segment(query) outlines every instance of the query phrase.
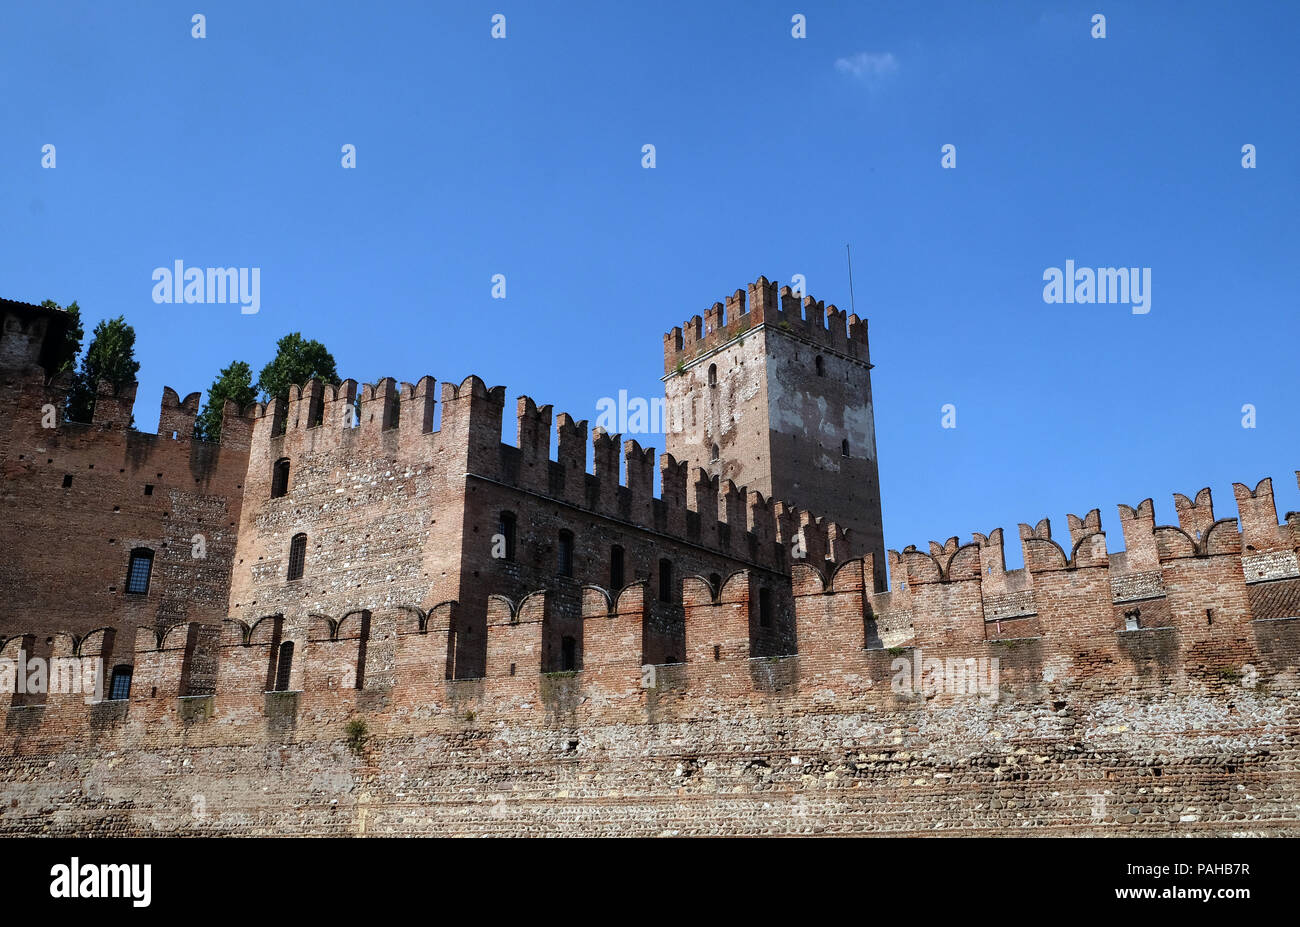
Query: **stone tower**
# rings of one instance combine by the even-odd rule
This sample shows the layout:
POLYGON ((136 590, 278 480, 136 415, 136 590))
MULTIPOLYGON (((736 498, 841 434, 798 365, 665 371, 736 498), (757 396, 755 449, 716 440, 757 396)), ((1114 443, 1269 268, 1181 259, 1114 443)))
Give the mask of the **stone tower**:
POLYGON ((766 498, 795 505, 850 530, 849 547, 852 556, 874 555, 874 581, 877 591, 884 588, 885 564, 866 321, 805 296, 802 302, 788 287, 778 287, 763 277, 739 291, 664 336, 667 451, 714 476, 761 492, 766 498))

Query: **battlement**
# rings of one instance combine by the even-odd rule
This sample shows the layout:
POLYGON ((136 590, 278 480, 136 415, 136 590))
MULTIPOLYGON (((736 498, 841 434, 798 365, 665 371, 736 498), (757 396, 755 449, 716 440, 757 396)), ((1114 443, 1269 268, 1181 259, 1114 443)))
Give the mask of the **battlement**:
POLYGON ((790 557, 817 561, 847 555, 850 534, 836 523, 715 476, 684 462, 599 427, 590 431, 592 472, 587 472, 587 422, 521 394, 516 401, 516 444, 501 441, 507 388, 489 386, 472 374, 458 384, 443 382, 440 402, 434 402, 434 378, 426 376, 413 385, 387 378, 374 385, 347 380, 334 387, 313 381, 292 388, 287 403, 276 399, 251 411, 254 422, 252 466, 268 473, 272 463, 286 459, 296 473, 302 456, 338 452, 343 455, 382 452, 410 465, 437 465, 632 525, 715 550, 724 555, 781 571, 787 570, 790 557), (657 464, 662 490, 653 494, 657 464), (551 458, 553 432, 556 436, 556 459, 551 458), (353 410, 353 398, 359 396, 360 415, 353 410))
POLYGON ((136 383, 100 387, 92 423, 60 422, 69 378, 52 375, 63 311, 0 301, 1 462, 5 478, 10 620, 0 631, 0 678, 81 679, 82 688, 29 685, 10 694, 0 749, 0 833, 525 833, 557 827, 575 832, 803 832, 811 821, 832 830, 910 832, 1135 829, 1294 830, 1294 696, 1300 681, 1300 512, 1278 523, 1272 480, 1233 484, 1238 518, 1216 517, 1210 490, 1175 497, 1177 526, 1159 526, 1151 498, 1117 506, 1123 550, 1109 551, 1101 509, 1068 515, 1060 537, 1047 518, 1017 527, 1025 566, 1007 570, 1003 528, 886 551, 881 528, 866 323, 762 278, 665 336, 665 393, 690 409, 665 454, 523 395, 515 398, 514 442, 503 439, 507 390, 478 379, 295 384, 284 398, 242 409, 227 401, 220 444, 191 438, 201 396, 163 388, 156 436, 130 428, 136 383))
POLYGON ((761 276, 745 290, 738 289, 723 302, 716 302, 701 316, 697 315, 664 334, 664 374, 670 375, 747 333, 765 325, 864 363, 869 363, 867 322, 854 314, 846 314, 834 305, 828 306, 810 296, 799 297, 788 285, 781 287, 761 276))
MULTIPOLYGON (((677 829, 706 812, 723 833, 753 826, 752 808, 764 805, 763 827, 784 827, 778 787, 795 795, 790 827, 802 828, 811 814, 847 831, 956 829, 1171 832, 1286 831, 1295 815, 1287 796, 1294 693, 1300 681, 1300 571, 1296 570, 1298 515, 1278 526, 1268 480, 1237 490, 1240 521, 1215 518, 1208 489, 1177 501, 1180 526, 1156 526, 1149 501, 1118 508, 1129 550, 1108 554, 1099 510, 1069 517, 1070 543, 1057 542, 1046 519, 1020 528, 1026 567, 1006 572, 1000 530, 889 552, 892 591, 872 591, 873 559, 848 559, 827 570, 796 561, 784 583, 763 569, 675 578, 685 638, 667 659, 648 657, 654 585, 638 579, 616 590, 595 584, 486 597, 473 604, 400 591, 324 611, 302 600, 270 604, 254 618, 18 635, 0 640, 0 661, 49 660, 63 680, 98 673, 101 686, 13 694, 0 750, 8 769, 4 831, 35 834, 48 827, 50 803, 76 829, 99 827, 107 809, 134 832, 164 826, 182 832, 527 832, 563 816, 580 831, 622 832, 634 821, 659 834, 669 813, 677 829), (793 636, 785 653, 761 646, 772 597, 791 601, 793 636), (459 672, 457 639, 485 634, 483 671, 459 672), (1013 809, 961 807, 951 818, 955 795, 996 791, 1013 809), (559 633, 576 642, 574 665, 558 670, 548 644, 559 633), (196 794, 239 810, 196 823, 192 808, 196 794), (1241 802, 1259 776, 1282 784, 1277 795, 1241 802), (1051 807, 1050 821, 1014 809, 1051 807), (1096 800, 1099 769, 1112 800, 1096 800), (519 792, 488 784, 484 778, 520 784, 519 792)), ((781 508, 752 493, 705 482, 720 511, 781 508)), ((785 511, 775 531, 814 524, 808 513, 785 511)), ((521 420, 542 425, 545 408, 520 400, 521 420)), ((561 433, 573 438, 584 429, 560 415, 561 433)), ((648 452, 632 446, 629 455, 643 467, 648 452)), ((600 433, 601 447, 618 449, 616 438, 600 433)))
POLYGON ((35 305, 19 301, 0 298, 0 370, 37 370, 52 376, 56 350, 68 327, 68 314, 65 310, 35 305))
MULTIPOLYGON (((193 437, 195 419, 199 413, 201 393, 192 391, 182 399, 171 386, 164 386, 159 406, 158 428, 156 434, 131 427, 139 383, 132 381, 116 386, 105 379, 98 384, 91 422, 79 422, 66 418, 67 403, 72 386, 71 376, 48 378, 40 367, 33 366, 15 372, 8 380, 5 401, 16 420, 32 423, 31 437, 48 438, 50 430, 45 419, 48 409, 53 411, 54 428, 72 433, 130 432, 134 439, 153 438, 204 444, 193 437), (21 415, 23 409, 42 410, 35 418, 21 415)), ((222 446, 247 450, 254 421, 263 414, 262 406, 254 404, 242 409, 228 400, 223 408, 222 446)), ((20 434, 20 430, 14 432, 10 442, 20 434)))
POLYGON ((0 432, 0 453, 8 512, 0 536, 6 549, 40 551, 38 556, 17 558, 9 577, 10 618, 6 628, 29 630, 38 623, 80 633, 99 625, 114 625, 126 632, 136 623, 159 623, 186 619, 209 621, 226 613, 236 532, 248 464, 253 412, 226 402, 220 442, 204 442, 193 435, 201 394, 180 395, 168 386, 161 390, 157 434, 131 428, 137 385, 133 381, 116 388, 101 380, 89 423, 66 419, 69 377, 48 378, 42 366, 8 370, 0 383, 4 425, 0 432), (128 593, 124 583, 132 562, 143 556, 151 578, 147 595, 128 593))
MULTIPOLYGON (((1257 530, 1291 539, 1269 551, 1250 553, 1232 518, 1215 521, 1198 538, 1175 526, 1147 526, 1140 515, 1149 505, 1120 509, 1136 515, 1131 541, 1153 538, 1154 573, 1132 573, 1130 559, 1108 555, 1097 509, 1070 522, 1077 536, 1068 552, 1050 536, 1050 525, 1022 526, 1027 582, 1016 584, 991 572, 1000 558, 1000 529, 962 546, 957 539, 891 553, 904 581, 891 592, 872 592, 872 558, 847 560, 826 573, 810 562, 794 563, 790 580, 797 645, 784 660, 800 660, 800 670, 777 693, 794 701, 836 686, 855 672, 885 683, 875 651, 908 649, 964 660, 999 656, 1011 669, 1010 688, 1040 686, 1047 666, 1058 680, 1077 677, 1123 688, 1139 685, 1221 688, 1244 664, 1255 667, 1264 685, 1295 686, 1300 665, 1300 569, 1296 569, 1297 521, 1269 526, 1270 482, 1263 480, 1245 500, 1257 530), (1266 553, 1270 570, 1257 570, 1266 553)), ((392 706, 444 705, 467 680, 453 678, 450 638, 467 617, 455 601, 427 608, 411 601, 376 612, 357 606, 332 617, 316 613, 274 614, 252 623, 228 620, 221 633, 189 624, 135 635, 133 701, 170 700, 206 687, 193 668, 213 666, 216 700, 258 697, 275 685, 311 699, 337 699, 343 689, 383 688, 392 706), (292 643, 292 668, 276 667, 292 643)), ((756 661, 755 635, 761 611, 758 574, 743 568, 715 582, 693 575, 677 580, 685 615, 684 698, 740 697, 770 684, 747 672, 738 677, 719 665, 756 661)), ((631 710, 646 710, 641 640, 649 599, 644 581, 617 590, 583 586, 578 627, 583 642, 575 687, 599 701, 632 698, 631 710)), ((478 703, 504 699, 494 710, 544 698, 548 679, 542 640, 565 600, 547 587, 514 600, 495 594, 486 599, 487 665, 478 703)), ((98 656, 120 663, 133 659, 113 652, 114 633, 105 628, 88 635, 56 634, 55 655, 98 656)), ((0 656, 23 645, 23 638, 0 641, 0 656)), ((1211 507, 1207 491, 1197 494, 1197 508, 1211 507)))

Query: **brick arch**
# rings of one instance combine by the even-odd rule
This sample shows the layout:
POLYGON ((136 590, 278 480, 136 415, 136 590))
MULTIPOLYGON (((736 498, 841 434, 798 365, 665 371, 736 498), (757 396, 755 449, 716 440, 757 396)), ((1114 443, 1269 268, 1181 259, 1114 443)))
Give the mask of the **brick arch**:
POLYGON ((616 610, 615 602, 621 589, 613 592, 598 584, 586 583, 580 587, 582 599, 582 615, 611 614, 616 610))
POLYGON ((337 639, 337 635, 339 622, 327 615, 320 613, 307 613, 307 640, 321 640, 332 641, 337 639))
POLYGON ((258 618, 249 628, 245 644, 270 644, 275 634, 277 621, 281 623, 280 628, 284 628, 285 615, 277 613, 258 618))
POLYGON ((222 620, 221 626, 222 630, 221 641, 223 646, 247 646, 250 642, 251 626, 242 620, 228 617, 222 620))
MULTIPOLYGON (((84 656, 88 644, 91 644, 93 635, 103 635, 101 643, 101 654, 109 642, 114 643, 118 628, 109 626, 91 629, 79 638, 74 652, 75 656, 84 656)), ((1 646, 4 639, 0 639, 1 646)))

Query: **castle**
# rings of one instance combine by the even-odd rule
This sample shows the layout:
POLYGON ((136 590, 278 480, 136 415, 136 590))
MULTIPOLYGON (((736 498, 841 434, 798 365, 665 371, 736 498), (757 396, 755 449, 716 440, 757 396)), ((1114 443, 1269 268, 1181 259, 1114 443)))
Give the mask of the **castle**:
POLYGON ((67 320, 61 311, 0 299, 0 457, 5 551, 0 661, 87 660, 101 669, 102 693, 12 692, 0 749, 0 833, 363 834, 1030 832, 1299 833, 1297 718, 1300 514, 1279 525, 1270 481, 1234 486, 1239 519, 1216 519, 1209 490, 1175 498, 1179 526, 1156 526, 1151 500, 1118 509, 1125 550, 1110 553, 1098 510, 1069 519, 1068 543, 1045 520, 1019 528, 1025 568, 1006 570, 1002 530, 886 553, 883 541, 866 321, 762 279, 664 335, 664 385, 672 420, 654 491, 654 451, 594 428, 587 473, 588 424, 519 396, 515 444, 501 442, 506 390, 479 381, 364 384, 308 382, 264 406, 225 407, 219 444, 192 438, 199 397, 164 389, 157 436, 130 429, 135 387, 101 385, 91 423, 63 421, 67 384, 48 373, 67 320))

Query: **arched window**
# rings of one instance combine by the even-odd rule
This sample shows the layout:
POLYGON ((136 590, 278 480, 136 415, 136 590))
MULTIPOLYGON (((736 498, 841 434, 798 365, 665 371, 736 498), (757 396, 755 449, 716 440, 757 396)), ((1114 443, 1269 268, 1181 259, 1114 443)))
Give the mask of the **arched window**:
POLYGON ((504 537, 504 552, 503 559, 510 561, 515 560, 516 540, 516 528, 517 520, 514 512, 502 511, 499 517, 499 533, 504 537))
POLYGON ((825 377, 825 365, 823 356, 819 355, 815 359, 815 367, 817 376, 821 377, 825 377))
POLYGON ((672 564, 670 560, 666 559, 660 559, 659 564, 659 600, 662 602, 672 602, 672 564))
POLYGON ((294 536, 291 541, 287 576, 287 580, 297 580, 303 576, 307 543, 307 536, 301 533, 294 536))
POLYGON ((289 691, 294 647, 293 641, 284 641, 280 646, 279 650, 275 686, 275 691, 289 691))
POLYGON ((108 700, 124 700, 129 698, 133 669, 132 665, 122 664, 113 668, 109 687, 108 700))
POLYGON ((843 457, 849 457, 850 455, 849 443, 847 439, 842 441, 842 446, 841 448, 843 457))
POLYGON ((711 364, 708 369, 708 385, 712 387, 717 385, 717 364, 711 364))
POLYGON ((711 461, 715 461, 719 460, 720 453, 720 449, 717 443, 713 443, 711 447, 711 461))
POLYGON ((152 566, 154 556, 154 550, 148 548, 140 547, 133 549, 130 553, 128 572, 125 591, 130 594, 147 594, 150 583, 152 566))
POLYGON ((574 537, 572 532, 567 530, 561 530, 558 537, 557 558, 557 571, 559 575, 570 578, 573 574, 574 537))
POLYGON ((610 591, 616 593, 622 589, 625 584, 625 573, 624 548, 615 544, 611 549, 610 566, 610 591))
POLYGON ((281 458, 274 463, 271 493, 271 498, 278 498, 286 495, 288 486, 290 463, 289 458, 281 458))

